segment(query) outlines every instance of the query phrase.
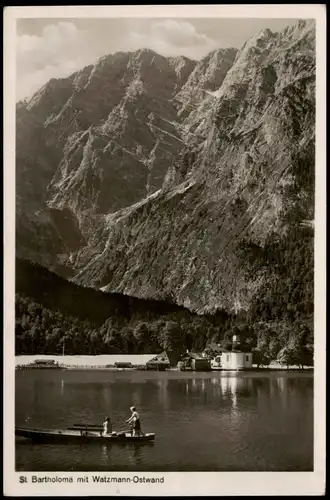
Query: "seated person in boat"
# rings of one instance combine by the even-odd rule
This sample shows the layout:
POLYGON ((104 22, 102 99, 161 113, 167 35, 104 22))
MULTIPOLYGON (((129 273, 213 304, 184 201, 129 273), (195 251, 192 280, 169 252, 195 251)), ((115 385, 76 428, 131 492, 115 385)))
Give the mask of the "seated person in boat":
POLYGON ((134 406, 130 407, 130 409, 132 413, 131 417, 125 422, 132 425, 132 435, 135 436, 139 436, 143 435, 142 431, 141 430, 141 426, 140 419, 139 415, 134 406))
POLYGON ((112 425, 110 417, 106 417, 103 423, 103 430, 102 435, 104 436, 108 435, 112 433, 112 425))

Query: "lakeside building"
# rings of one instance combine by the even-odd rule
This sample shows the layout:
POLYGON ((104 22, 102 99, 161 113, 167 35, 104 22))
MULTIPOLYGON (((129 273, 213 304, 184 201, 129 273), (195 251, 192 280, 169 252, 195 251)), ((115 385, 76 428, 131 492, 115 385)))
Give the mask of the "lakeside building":
POLYGON ((211 362, 212 369, 235 370, 241 370, 248 369, 252 368, 252 353, 248 352, 244 352, 236 350, 224 351, 219 355, 214 358, 211 362))
POLYGON ((163 371, 172 368, 176 368, 182 356, 182 351, 172 351, 168 350, 170 351, 165 351, 155 356, 150 360, 146 364, 147 370, 154 370, 163 371))
MULTIPOLYGON (((52 359, 46 359, 48 360, 42 359, 37 359, 30 363, 31 364, 26 365, 27 368, 46 369, 62 369, 62 368, 59 364, 59 363, 52 359)), ((24 366, 20 366, 21 369, 24 366)))
POLYGON ((211 361, 201 353, 193 352, 187 352, 183 353, 179 351, 164 351, 157 355, 146 363, 147 370, 154 370, 163 371, 172 368, 177 368, 182 371, 188 370, 197 371, 207 371, 211 370, 211 361))
POLYGON ((114 367, 117 368, 133 368, 133 366, 131 362, 125 361, 117 361, 114 363, 114 367))
POLYGON ((146 366, 147 370, 151 370, 164 371, 170 368, 170 361, 168 357, 166 352, 162 352, 156 356, 146 363, 146 366))
POLYGON ((234 335, 230 344, 223 349, 211 360, 211 365, 212 369, 233 370, 238 370, 251 369, 252 367, 253 357, 252 352, 241 343, 238 336, 234 335))
POLYGON ((211 370, 211 361, 201 353, 193 352, 188 352, 182 356, 178 364, 178 369, 184 371, 184 370, 201 371, 207 371, 211 370))

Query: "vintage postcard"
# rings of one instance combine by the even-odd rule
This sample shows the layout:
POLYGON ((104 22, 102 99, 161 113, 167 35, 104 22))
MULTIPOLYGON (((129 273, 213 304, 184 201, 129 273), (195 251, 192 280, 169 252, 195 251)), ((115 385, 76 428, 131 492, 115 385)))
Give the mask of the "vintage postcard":
POLYGON ((230 6, 7 7, 4 11, 4 85, 5 89, 4 236, 4 495, 106 496, 303 495, 325 494, 325 209, 326 205, 325 120, 325 86, 326 10, 324 5, 284 5, 230 6))

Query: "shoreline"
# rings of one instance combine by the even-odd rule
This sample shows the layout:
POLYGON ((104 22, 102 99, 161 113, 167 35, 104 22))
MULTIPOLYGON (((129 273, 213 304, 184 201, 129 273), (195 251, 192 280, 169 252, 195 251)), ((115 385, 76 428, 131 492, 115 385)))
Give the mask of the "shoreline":
MULTIPOLYGON (((139 355, 70 355, 66 356, 56 355, 21 355, 15 356, 15 370, 35 369, 42 370, 54 370, 113 371, 117 372, 120 371, 162 371, 181 372, 177 366, 166 368, 166 370, 148 369, 146 365, 155 355, 151 354, 143 354, 139 355), (40 361, 40 365, 35 363, 40 361)), ((302 368, 296 364, 288 367, 275 362, 261 367, 254 363, 251 368, 237 369, 226 369, 215 366, 207 370, 197 370, 195 371, 216 372, 259 372, 288 371, 310 372, 315 370, 313 366, 305 366, 302 368)), ((191 369, 181 370, 191 372, 191 369)))
POLYGON ((283 366, 251 367, 253 368, 238 369, 212 368, 209 370, 180 370, 175 367, 164 370, 147 369, 146 367, 139 367, 123 368, 111 367, 95 366, 91 365, 87 366, 69 365, 61 365, 54 367, 46 367, 30 366, 29 364, 16 365, 14 370, 34 370, 77 371, 90 371, 131 372, 137 371, 160 372, 177 372, 181 373, 186 372, 221 372, 263 372, 284 371, 309 372, 314 371, 314 367, 305 367, 301 368, 296 366, 289 367, 283 366))

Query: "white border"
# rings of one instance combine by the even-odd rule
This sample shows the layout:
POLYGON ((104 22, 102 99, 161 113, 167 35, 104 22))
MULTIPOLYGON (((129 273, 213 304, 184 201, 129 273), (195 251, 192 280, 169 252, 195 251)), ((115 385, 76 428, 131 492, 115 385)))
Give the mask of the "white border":
MULTIPOLYGON (((161 496, 248 495, 313 495, 325 493, 325 362, 326 328, 325 314, 326 272, 326 217, 325 213, 326 203, 326 112, 325 101, 326 91, 326 6, 322 4, 315 5, 295 4, 289 5, 275 4, 271 5, 256 5, 216 6, 211 5, 143 6, 112 6, 6 7, 4 11, 4 219, 4 434, 4 495, 35 496, 63 495, 74 496, 103 495, 161 496), (205 18, 209 17, 254 18, 312 18, 316 19, 317 33, 316 47, 317 55, 317 67, 316 78, 317 86, 316 107, 317 113, 316 136, 316 203, 315 226, 315 362, 314 381, 315 391, 314 414, 314 472, 290 473, 265 472, 261 473, 240 472, 224 473, 165 473, 159 474, 139 473, 140 478, 144 475, 165 476, 164 484, 145 485, 141 484, 73 484, 32 484, 26 485, 19 482, 20 473, 15 472, 14 427, 14 377, 15 373, 14 342, 15 231, 15 72, 16 18, 39 18, 46 18, 165 17, 205 18)), ((46 473, 50 476, 83 476, 78 473, 58 473, 46 473)), ((134 474, 125 472, 121 474, 131 478, 134 474)), ((35 473, 40 477, 46 474, 35 473)), ((27 473, 30 478, 34 473, 27 473)))

